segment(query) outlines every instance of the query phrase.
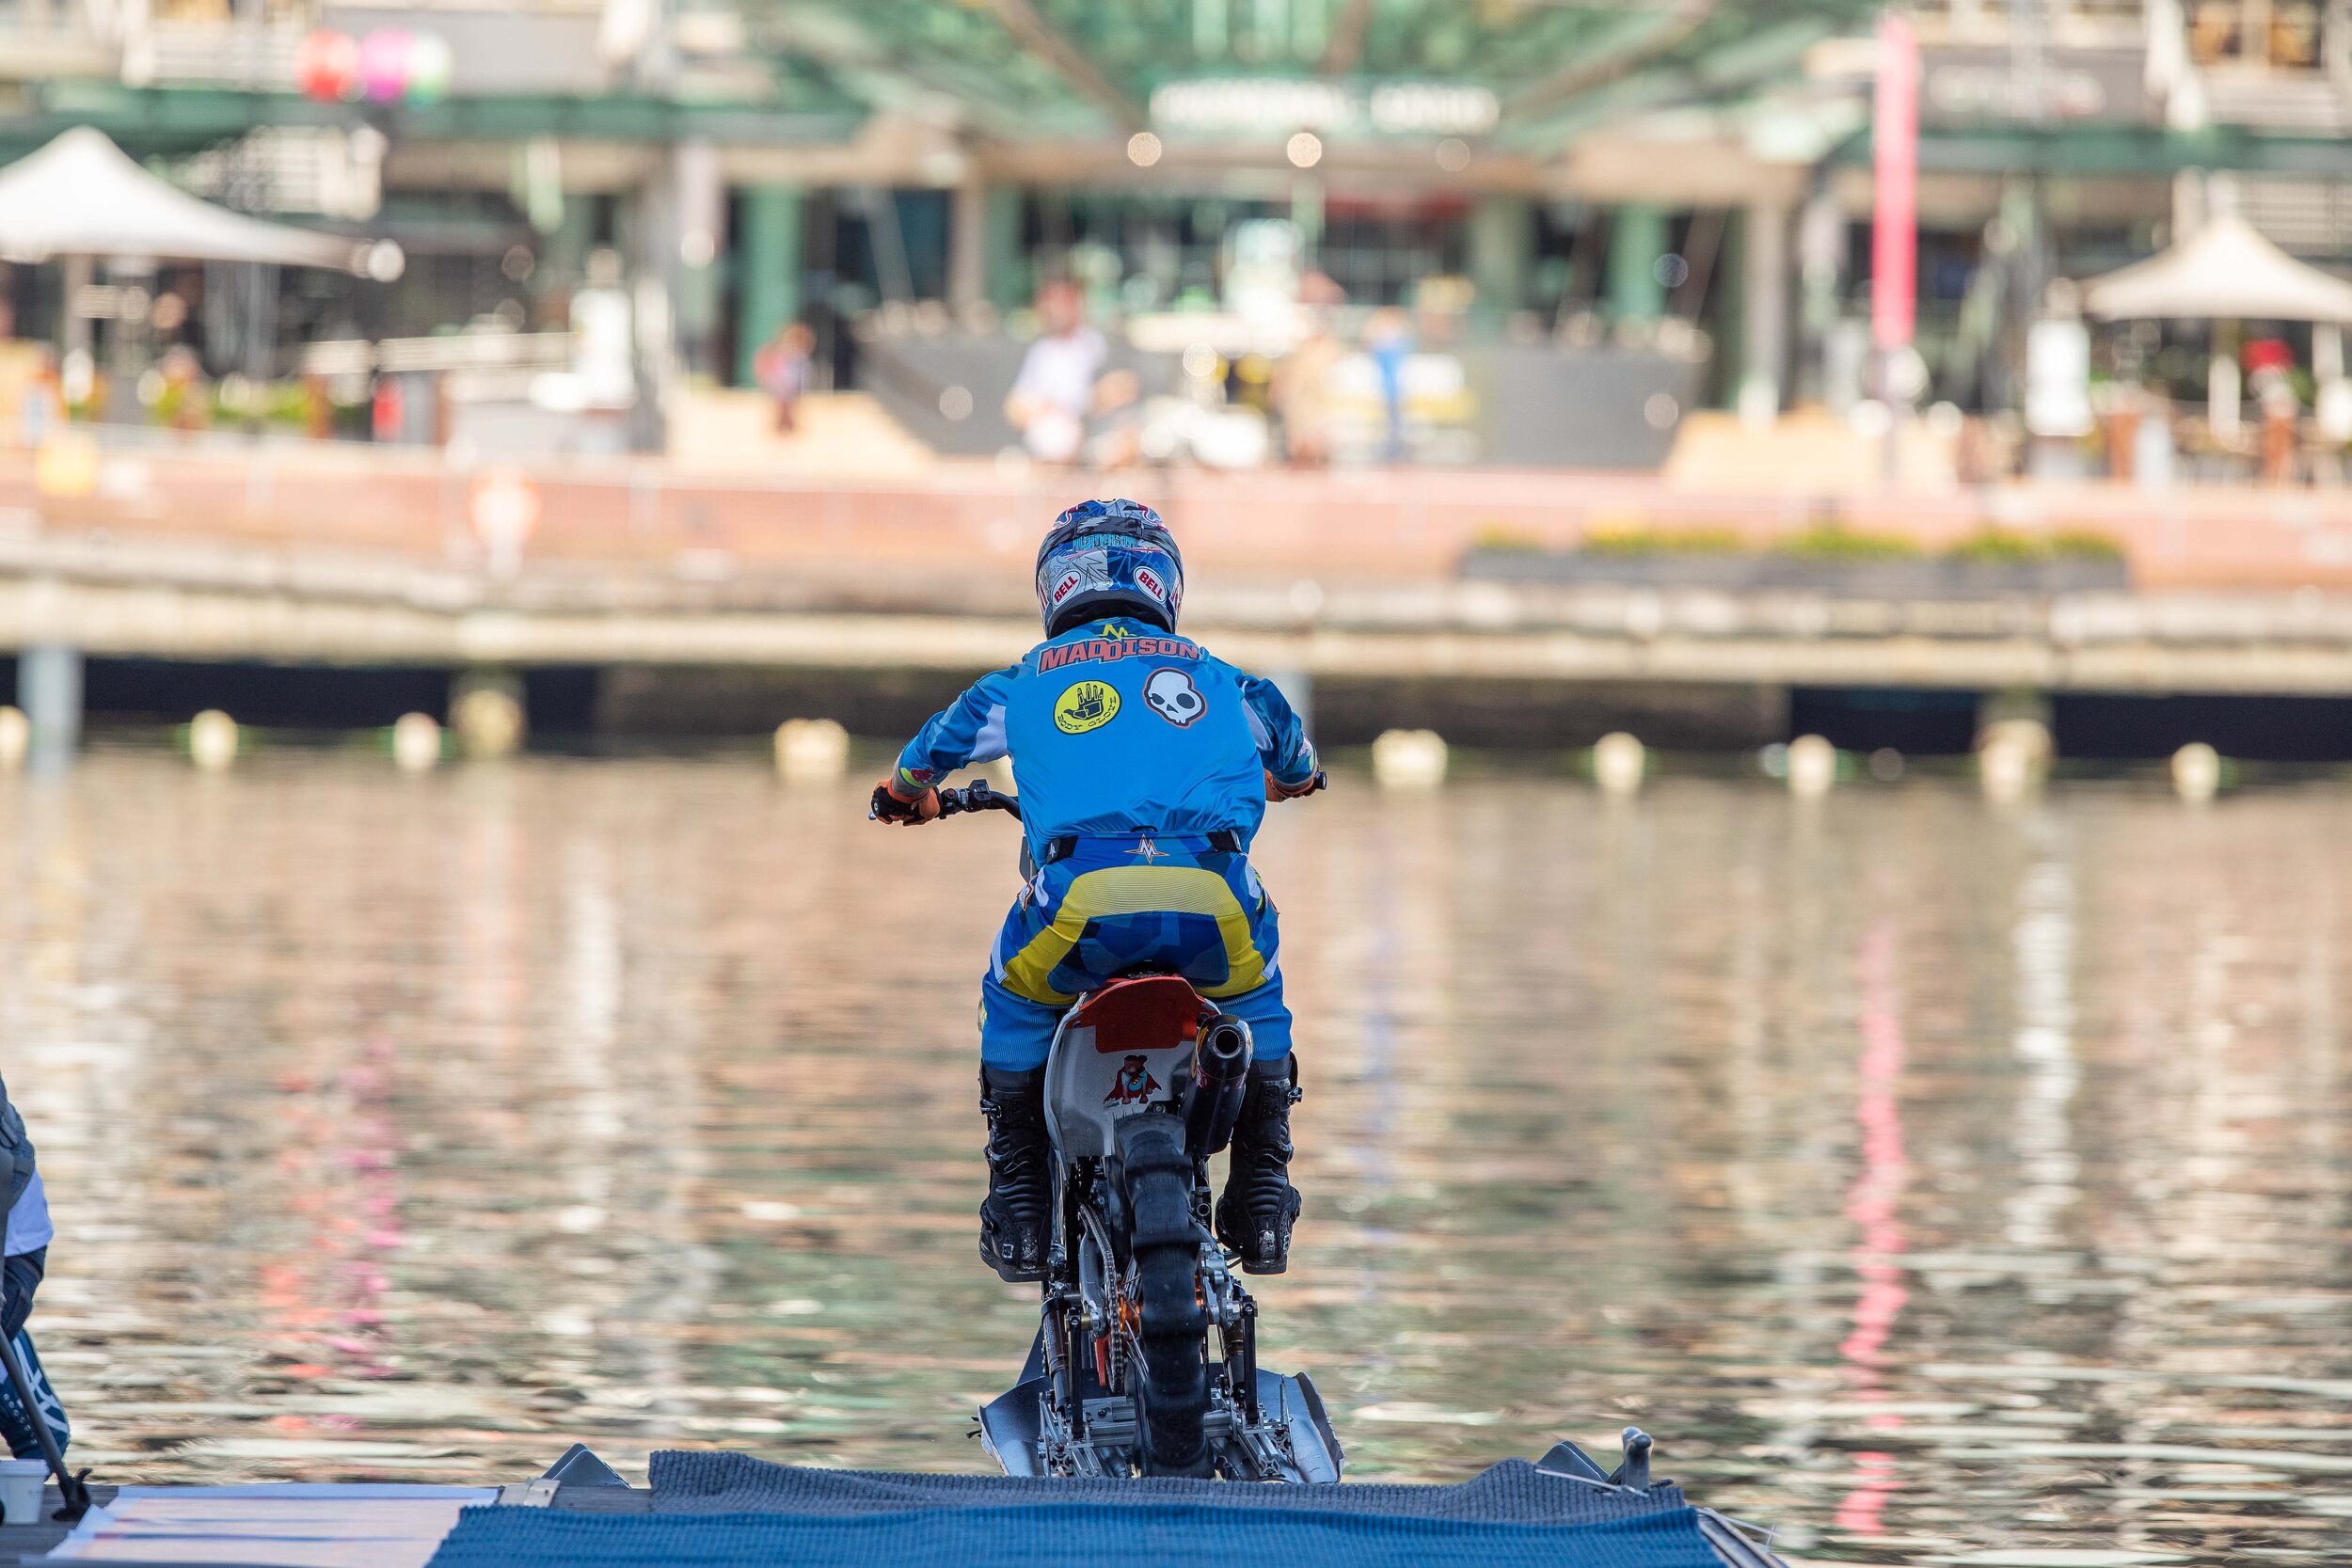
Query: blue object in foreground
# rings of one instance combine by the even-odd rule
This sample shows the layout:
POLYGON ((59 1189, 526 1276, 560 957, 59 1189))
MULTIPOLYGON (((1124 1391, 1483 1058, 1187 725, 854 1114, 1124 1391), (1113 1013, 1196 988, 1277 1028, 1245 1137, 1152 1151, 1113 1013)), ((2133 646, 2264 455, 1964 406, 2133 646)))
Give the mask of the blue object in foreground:
POLYGON ((513 1507, 469 1507, 432 1560, 432 1568, 1197 1568, 1204 1561, 1276 1562, 1286 1568, 1720 1568, 1688 1506, 1603 1524, 1563 1526, 1498 1524, 1316 1511, 1247 1511, 1198 1504, 1082 1504, 942 1510, 843 1518, 759 1513, 631 1516, 513 1507))
MULTIPOLYGON (((30 1381, 41 1414, 61 1453, 69 1449, 72 1433, 69 1419, 36 1351, 28 1330, 20 1330, 13 1342, 20 1361, 30 1381)), ((17 1392, 5 1374, 0 1374, 0 1440, 5 1442, 12 1457, 22 1459, 43 1457, 40 1441, 17 1392)))

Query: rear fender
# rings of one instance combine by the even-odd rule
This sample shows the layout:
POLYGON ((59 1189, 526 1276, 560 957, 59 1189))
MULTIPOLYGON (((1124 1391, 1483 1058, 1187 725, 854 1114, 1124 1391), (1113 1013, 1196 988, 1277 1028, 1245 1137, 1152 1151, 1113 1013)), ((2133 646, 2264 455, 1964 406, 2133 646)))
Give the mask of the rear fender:
POLYGON ((1064 1017, 1057 1032, 1047 1066, 1045 1107, 1054 1140, 1063 1159, 1106 1158, 1115 1152, 1115 1128, 1120 1119, 1146 1110, 1174 1104, 1190 1070, 1195 1039, 1201 1019, 1215 1013, 1180 975, 1146 975, 1116 980, 1085 996, 1064 1017))

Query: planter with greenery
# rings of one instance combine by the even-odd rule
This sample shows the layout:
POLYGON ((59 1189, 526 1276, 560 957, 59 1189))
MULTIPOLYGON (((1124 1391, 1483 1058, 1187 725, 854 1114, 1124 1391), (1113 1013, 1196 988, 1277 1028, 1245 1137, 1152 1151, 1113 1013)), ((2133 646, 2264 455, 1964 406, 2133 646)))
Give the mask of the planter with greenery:
POLYGON ((1870 598, 1974 598, 2121 590, 2129 586, 2128 562, 2120 546, 2104 536, 2072 530, 2035 534, 1991 529, 1932 555, 1906 536, 1855 530, 1827 521, 1814 524, 1765 549, 1750 549, 1729 529, 1597 529, 1575 550, 1550 551, 1482 539, 1461 560, 1461 576, 1487 580, 1751 591, 1806 590, 1870 598))

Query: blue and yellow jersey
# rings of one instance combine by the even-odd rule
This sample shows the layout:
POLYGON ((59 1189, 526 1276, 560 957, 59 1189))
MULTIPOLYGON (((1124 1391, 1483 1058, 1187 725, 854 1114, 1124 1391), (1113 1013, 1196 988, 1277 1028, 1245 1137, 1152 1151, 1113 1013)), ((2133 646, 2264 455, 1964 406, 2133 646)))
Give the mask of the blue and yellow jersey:
POLYGON ((1084 624, 1032 649, 1021 661, 982 678, 930 721, 899 755, 898 784, 909 792, 931 786, 959 768, 1010 755, 1027 836, 1034 849, 1057 836, 1134 832, 1202 833, 1229 828, 1252 836, 1263 816, 1265 771, 1287 788, 1307 783, 1318 766, 1301 721, 1273 684, 1212 657, 1197 642, 1141 622, 1115 618, 1084 624))

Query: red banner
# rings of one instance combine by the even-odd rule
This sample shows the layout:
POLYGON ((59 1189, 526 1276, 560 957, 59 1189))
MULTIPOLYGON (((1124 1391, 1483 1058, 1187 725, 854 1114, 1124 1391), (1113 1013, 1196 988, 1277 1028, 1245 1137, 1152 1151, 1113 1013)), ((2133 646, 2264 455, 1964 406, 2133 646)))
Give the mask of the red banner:
POLYGON ((1915 297, 1917 135, 1920 68, 1917 42, 1909 19, 1890 11, 1880 20, 1873 132, 1875 184, 1872 267, 1872 331, 1875 347, 1885 352, 1909 344, 1914 333, 1915 297))

